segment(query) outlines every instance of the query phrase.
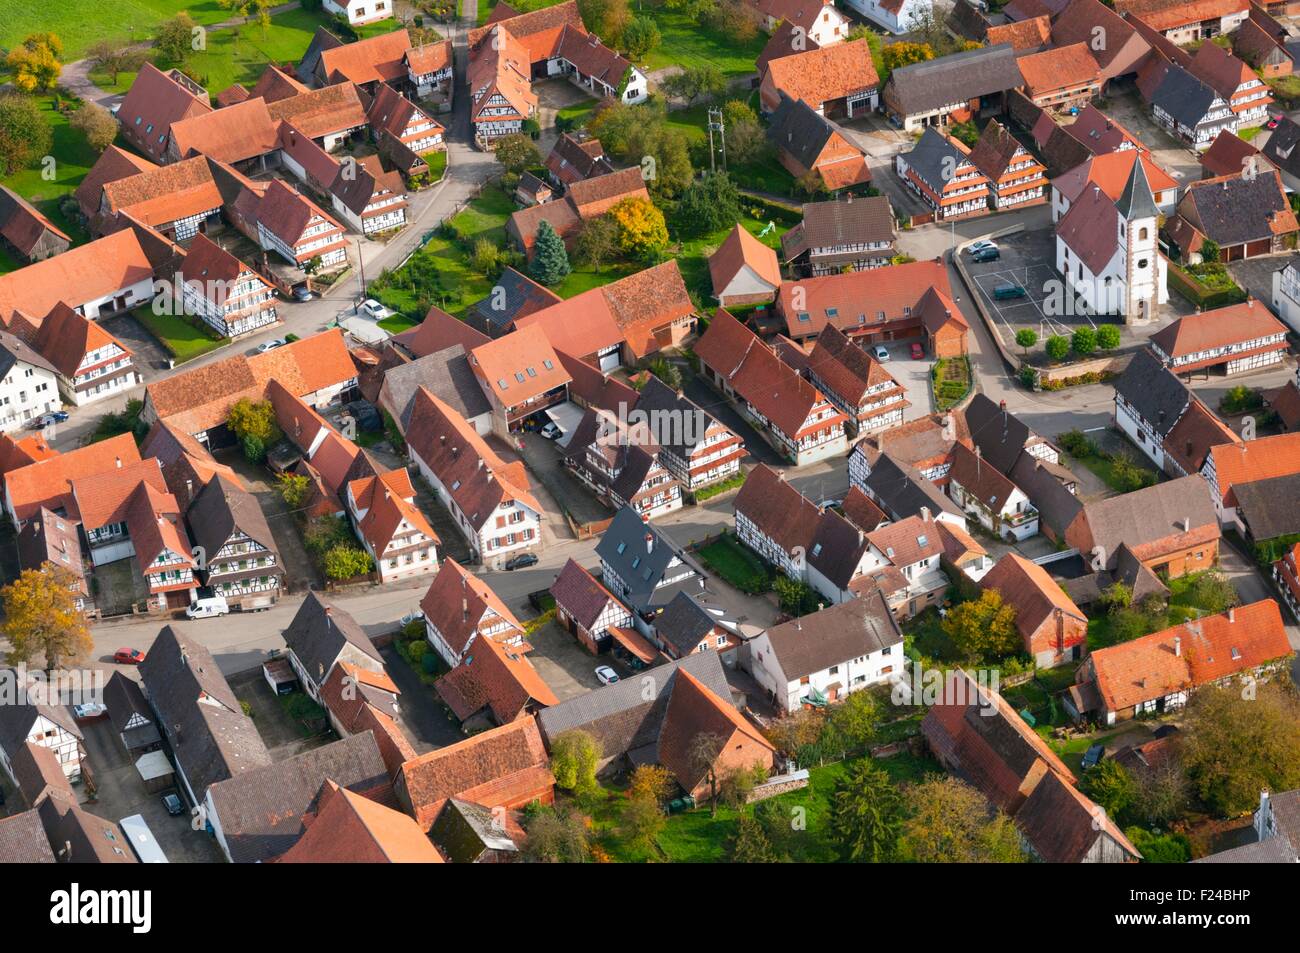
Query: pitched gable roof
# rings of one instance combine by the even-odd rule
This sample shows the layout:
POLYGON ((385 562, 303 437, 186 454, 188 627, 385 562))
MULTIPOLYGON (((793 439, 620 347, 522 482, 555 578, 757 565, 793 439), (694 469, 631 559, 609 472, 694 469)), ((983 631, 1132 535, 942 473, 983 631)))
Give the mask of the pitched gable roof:
POLYGON ((413 819, 399 811, 340 786, 331 777, 317 799, 317 811, 314 819, 295 844, 277 859, 281 863, 443 863, 444 859, 413 819))
POLYGON ((351 614, 313 592, 308 594, 283 634, 287 647, 297 656, 307 674, 318 682, 323 681, 340 657, 344 649, 349 646, 367 656, 382 666, 383 660, 377 648, 351 614))

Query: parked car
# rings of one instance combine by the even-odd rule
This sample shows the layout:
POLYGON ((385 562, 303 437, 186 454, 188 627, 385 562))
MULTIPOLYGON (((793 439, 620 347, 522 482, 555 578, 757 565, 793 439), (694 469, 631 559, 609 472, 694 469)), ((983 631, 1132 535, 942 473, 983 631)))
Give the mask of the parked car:
POLYGON ((292 289, 292 296, 296 301, 303 302, 311 300, 315 296, 305 285, 301 285, 292 289))
POLYGON ((924 350, 922 346, 919 342, 913 342, 910 346, 910 355, 912 359, 917 360, 924 358, 924 350))
POLYGON ((423 610, 417 609, 404 614, 399 621, 399 626, 403 628, 415 621, 422 621, 424 618, 423 610))
POLYGON ((1102 759, 1104 752, 1104 746, 1100 744, 1094 744, 1088 748, 1082 760, 1081 764, 1084 769, 1090 768, 1098 764, 1102 759))
POLYGON ((43 429, 57 423, 66 422, 69 418, 68 413, 63 411, 57 411, 44 414, 32 420, 28 425, 30 429, 43 429))
POLYGON ((539 560, 538 556, 534 553, 524 553, 513 557, 506 561, 504 567, 506 571, 512 571, 516 569, 532 566, 537 564, 539 560))
POLYGON ((873 356, 879 361, 883 362, 891 360, 890 354, 887 348, 883 345, 876 345, 873 349, 873 356))
POLYGON ((288 342, 281 338, 277 338, 265 342, 257 347, 257 353, 264 353, 283 346, 288 342))
POLYGON ((994 241, 981 239, 971 243, 968 247, 969 252, 973 255, 981 251, 988 249, 998 250, 998 246, 994 241))
POLYGON ((1000 300, 1017 299, 1027 296, 1026 288, 1014 283, 1000 283, 993 288, 993 299, 1000 300))
POLYGON ((611 667, 602 665, 595 668, 595 674, 602 685, 610 685, 619 681, 620 677, 611 667))
POLYGON ((843 501, 842 499, 834 498, 827 498, 818 502, 817 506, 822 509, 836 508, 842 505, 843 501))
POLYGON ((174 793, 168 793, 162 797, 162 802, 169 815, 174 816, 178 816, 184 813, 184 807, 182 802, 178 796, 174 793))
POLYGON ((553 420, 544 425, 539 432, 542 437, 549 440, 555 440, 562 436, 563 432, 559 426, 553 420))
POLYGON ((397 313, 384 306, 375 299, 366 299, 359 307, 358 312, 377 321, 393 316, 397 313))
POLYGON ((81 721, 97 719, 107 714, 107 707, 100 703, 90 702, 73 706, 74 718, 77 721, 81 721))
POLYGON ((972 255, 972 261, 979 263, 998 261, 1000 258, 1000 251, 995 247, 990 248, 985 248, 975 252, 972 255))
POLYGON ((139 664, 143 662, 147 654, 140 650, 131 648, 119 648, 114 654, 113 659, 115 663, 122 664, 139 664))
POLYGON ((1266 124, 1266 128, 1270 130, 1276 129, 1280 122, 1281 116, 1271 115, 1266 124))
POLYGON ((227 601, 224 596, 211 590, 200 590, 197 597, 186 610, 186 618, 193 619, 212 618, 227 615, 230 611, 227 601))

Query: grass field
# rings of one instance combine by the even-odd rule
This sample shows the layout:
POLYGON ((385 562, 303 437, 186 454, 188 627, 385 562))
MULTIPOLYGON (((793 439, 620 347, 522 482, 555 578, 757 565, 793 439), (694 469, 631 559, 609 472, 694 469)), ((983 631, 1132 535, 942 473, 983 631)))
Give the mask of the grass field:
POLYGON ((64 42, 64 61, 69 62, 81 58, 92 44, 101 39, 139 43, 149 38, 157 24, 182 11, 187 11, 197 24, 204 25, 222 22, 232 17, 231 11, 221 9, 215 0, 60 0, 52 3, 41 3, 34 0, 0 0, 0 46, 8 48, 18 45, 30 32, 55 32, 64 42))
MULTIPOLYGON (((730 226, 710 235, 682 242, 675 250, 670 248, 669 255, 677 259, 687 289, 698 304, 705 305, 712 292, 712 281, 708 269, 708 259, 723 242, 734 226, 730 226)), ((769 224, 743 212, 740 224, 756 237, 769 224)), ((779 225, 759 240, 779 251, 781 236, 787 229, 779 225)), ((742 207, 746 204, 742 195, 742 207)))
POLYGON ((755 555, 751 553, 729 535, 699 549, 697 554, 706 567, 736 588, 749 593, 765 592, 771 586, 771 574, 767 566, 755 555))
POLYGON ((82 135, 70 126, 66 115, 55 109, 53 97, 40 96, 38 102, 52 130, 53 142, 51 153, 54 159, 52 179, 46 179, 43 173, 44 167, 38 163, 34 168, 25 169, 3 179, 2 183, 30 202, 73 239, 75 245, 89 238, 81 225, 65 216, 59 209, 60 200, 75 190, 97 158, 97 154, 90 148, 82 135))
POLYGON ((741 43, 699 25, 682 13, 647 4, 642 14, 654 20, 660 31, 662 38, 661 44, 644 59, 643 68, 652 71, 672 66, 687 68, 708 65, 716 66, 729 80, 755 73, 755 63, 769 37, 761 31, 749 42, 741 43))
POLYGON ((179 316, 155 314, 152 308, 146 307, 135 310, 135 316, 175 358, 178 364, 189 361, 229 343, 229 339, 219 339, 179 316))

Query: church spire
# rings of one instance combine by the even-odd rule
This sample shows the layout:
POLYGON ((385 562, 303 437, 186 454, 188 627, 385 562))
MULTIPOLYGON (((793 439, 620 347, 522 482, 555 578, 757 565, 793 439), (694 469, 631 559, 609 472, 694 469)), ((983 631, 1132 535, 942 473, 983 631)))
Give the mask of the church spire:
POLYGON ((1159 213, 1145 170, 1142 155, 1135 155, 1134 163, 1124 190, 1117 203, 1117 209, 1121 217, 1128 221, 1138 218, 1151 218, 1158 217, 1159 213))

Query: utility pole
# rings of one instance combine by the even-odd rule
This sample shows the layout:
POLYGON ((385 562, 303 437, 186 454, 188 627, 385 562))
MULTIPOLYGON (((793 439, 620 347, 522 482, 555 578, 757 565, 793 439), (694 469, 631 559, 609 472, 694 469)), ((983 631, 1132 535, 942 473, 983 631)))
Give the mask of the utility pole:
POLYGON ((722 165, 724 172, 726 168, 725 135, 725 127, 721 109, 711 107, 708 111, 708 122, 710 146, 711 171, 716 171, 714 140, 713 134, 716 129, 719 136, 719 145, 718 150, 722 157, 722 165))
POLYGON ((361 239, 357 239, 356 242, 360 282, 360 297, 358 301, 358 306, 365 300, 366 294, 366 286, 363 257, 362 252, 361 239))

